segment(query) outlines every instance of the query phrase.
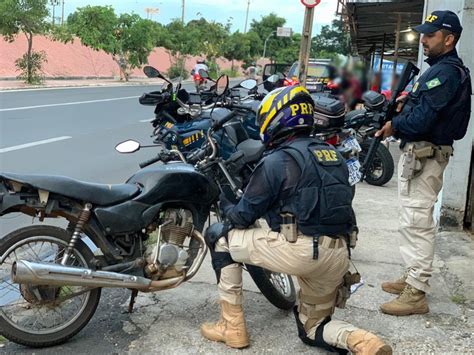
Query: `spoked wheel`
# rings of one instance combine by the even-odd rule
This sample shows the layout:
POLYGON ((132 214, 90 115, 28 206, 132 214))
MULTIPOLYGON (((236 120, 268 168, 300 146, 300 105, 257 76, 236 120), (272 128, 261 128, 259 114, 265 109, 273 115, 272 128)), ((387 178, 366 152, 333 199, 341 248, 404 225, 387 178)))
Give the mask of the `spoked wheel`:
MULTIPOLYGON (((42 347, 56 345, 64 342, 79 332, 88 322, 96 310, 100 297, 100 288, 93 289, 80 286, 55 286, 12 283, 11 272, 13 263, 18 260, 59 264, 70 239, 70 235, 63 229, 50 226, 31 226, 14 231, 0 240, 0 333, 13 342, 33 347, 42 347)), ((69 260, 67 265, 85 268, 90 268, 89 264, 93 257, 92 251, 79 239, 75 249, 69 260)))
POLYGON ((276 307, 284 310, 288 310, 294 307, 296 300, 296 292, 293 281, 290 275, 270 271, 254 265, 246 265, 246 268, 259 289, 266 298, 271 303, 276 307))

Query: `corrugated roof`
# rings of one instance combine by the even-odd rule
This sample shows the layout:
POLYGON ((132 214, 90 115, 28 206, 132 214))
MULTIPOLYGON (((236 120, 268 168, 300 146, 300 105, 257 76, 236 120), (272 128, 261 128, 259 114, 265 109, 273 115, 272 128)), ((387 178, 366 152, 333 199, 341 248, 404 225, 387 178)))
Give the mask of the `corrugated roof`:
POLYGON ((345 24, 349 28, 352 41, 353 50, 361 56, 368 56, 374 48, 379 53, 381 50, 385 32, 385 54, 389 55, 393 54, 395 47, 396 32, 398 19, 400 15, 400 30, 399 57, 414 60, 417 58, 419 39, 417 35, 413 41, 407 40, 408 29, 416 26, 422 22, 424 0, 339 0, 339 3, 343 5, 341 11, 345 24))

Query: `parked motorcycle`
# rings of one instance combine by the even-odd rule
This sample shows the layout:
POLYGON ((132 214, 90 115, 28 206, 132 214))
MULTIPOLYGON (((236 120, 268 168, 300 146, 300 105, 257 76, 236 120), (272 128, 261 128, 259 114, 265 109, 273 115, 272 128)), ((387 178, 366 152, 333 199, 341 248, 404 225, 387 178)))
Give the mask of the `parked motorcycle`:
MULTIPOLYGON (((169 149, 178 149, 185 155, 189 152, 200 147, 205 142, 205 132, 210 128, 213 119, 226 116, 230 111, 226 104, 235 103, 245 106, 245 109, 239 111, 240 120, 245 128, 249 137, 259 140, 259 128, 255 118, 257 108, 264 95, 257 92, 258 85, 254 79, 247 79, 228 89, 224 95, 217 100, 214 91, 202 92, 200 95, 188 92, 178 86, 173 92, 172 86, 167 86, 166 91, 147 93, 143 94, 138 101, 143 105, 155 105, 155 119, 151 122, 154 127, 153 131, 154 143, 163 144, 169 149), (240 90, 246 90, 248 95, 241 97, 240 90)), ((225 159, 233 153, 238 137, 227 135, 231 139, 231 143, 221 138, 221 153, 225 159)), ((154 77, 163 77, 155 68, 147 67, 147 76, 154 70, 154 77)), ((279 77, 275 75, 267 79, 269 83, 277 81, 279 77)), ((222 137, 223 132, 218 132, 222 137)))
MULTIPOLYGON (((216 206, 221 184, 215 176, 230 177, 213 141, 209 138, 209 145, 194 155, 195 165, 189 164, 179 151, 163 151, 156 157, 141 164, 142 168, 123 184, 113 185, 86 183, 68 177, 6 173, 0 173, 0 216, 16 212, 39 218, 64 218, 69 222, 66 229, 48 225, 33 225, 13 231, 0 240, 0 272, 2 293, 0 299, 0 333, 13 342, 34 347, 44 347, 63 343, 76 334, 87 324, 95 312, 100 298, 102 287, 115 287, 132 289, 129 311, 131 311, 137 292, 154 292, 176 287, 189 280, 198 272, 208 249, 201 233, 212 209, 218 213, 216 206), (94 253, 82 240, 85 235, 99 248, 94 253), (207 173, 219 168, 222 174, 207 173), (168 164, 153 165, 160 160, 168 164)), ((287 275, 269 273, 257 269, 262 279, 254 278, 259 287, 271 287, 272 292, 286 302, 283 306, 290 308, 294 305, 295 295, 294 287, 287 275), (283 291, 278 294, 277 281, 283 291), (272 281, 272 277, 283 277, 272 281), (267 282, 258 285, 259 280, 267 282)), ((137 142, 127 141, 115 147, 120 152, 132 152, 141 148, 137 142)), ((214 123, 213 130, 218 129, 235 116, 234 112, 214 123)), ((217 93, 226 91, 225 82, 217 82, 217 93)), ((232 191, 238 192, 237 184, 229 180, 232 191)), ((233 163, 245 157, 245 152, 234 157, 233 163)))
MULTIPOLYGON (((360 153, 360 161, 364 162, 369 148, 372 143, 374 135, 378 128, 373 125, 377 122, 377 116, 383 111, 385 103, 385 98, 383 95, 373 91, 369 91, 363 95, 364 109, 356 110, 350 112, 346 114, 344 127, 353 129, 356 133, 357 139, 362 149, 360 153)), ((371 166, 367 169, 365 179, 369 185, 382 186, 392 179, 394 172, 394 161, 392 155, 389 150, 385 145, 379 144, 375 153, 371 166)))

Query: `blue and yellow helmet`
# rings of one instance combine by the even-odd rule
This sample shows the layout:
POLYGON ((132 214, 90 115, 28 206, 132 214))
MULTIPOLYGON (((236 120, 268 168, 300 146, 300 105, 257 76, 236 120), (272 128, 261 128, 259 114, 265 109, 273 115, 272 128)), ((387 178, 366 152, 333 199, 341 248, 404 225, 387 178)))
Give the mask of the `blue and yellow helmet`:
POLYGON ((295 131, 305 129, 310 130, 314 124, 313 111, 314 113, 314 102, 308 91, 303 86, 291 86, 278 88, 270 92, 262 101, 257 112, 257 121, 260 127, 260 136, 263 143, 267 145, 276 139, 286 136, 295 131))

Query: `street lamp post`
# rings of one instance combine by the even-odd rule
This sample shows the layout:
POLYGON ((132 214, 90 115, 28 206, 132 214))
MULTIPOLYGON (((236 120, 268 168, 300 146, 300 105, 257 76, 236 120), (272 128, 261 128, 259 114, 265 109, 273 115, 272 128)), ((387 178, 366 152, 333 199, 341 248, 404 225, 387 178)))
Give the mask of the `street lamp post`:
POLYGON ((182 11, 181 20, 184 25, 185 9, 185 0, 182 0, 182 11))
POLYGON ((250 0, 248 0, 247 3, 246 18, 245 22, 244 33, 248 32, 247 31, 248 18, 249 12, 250 0))
POLYGON ((272 31, 267 37, 265 40, 264 45, 263 53, 262 57, 265 58, 266 50, 267 42, 271 36, 275 33, 276 33, 276 31, 272 31))

